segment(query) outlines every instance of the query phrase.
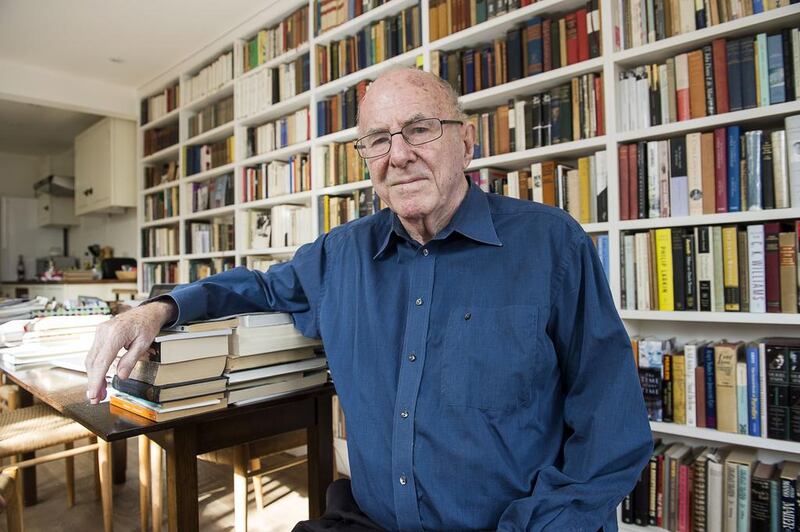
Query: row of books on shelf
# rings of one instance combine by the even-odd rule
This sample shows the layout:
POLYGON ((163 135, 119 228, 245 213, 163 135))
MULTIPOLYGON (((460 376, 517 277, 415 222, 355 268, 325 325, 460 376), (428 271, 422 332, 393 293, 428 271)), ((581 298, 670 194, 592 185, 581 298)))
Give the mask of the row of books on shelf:
POLYGON ((179 124, 175 122, 159 128, 155 128, 144 131, 143 136, 143 156, 147 156, 179 143, 179 124))
POLYGON ((186 170, 186 175, 189 176, 234 162, 234 156, 235 138, 232 134, 231 136, 216 142, 199 145, 184 146, 183 151, 183 158, 182 165, 186 170))
POLYGON ((157 227, 146 228, 142 230, 142 257, 151 257, 177 255, 179 252, 179 235, 177 225, 173 226, 157 227))
POLYGON ((607 198, 607 176, 605 151, 600 151, 595 154, 578 158, 575 164, 567 164, 550 161, 532 163, 528 169, 509 171, 503 169, 487 168, 466 172, 467 176, 484 191, 558 207, 566 211, 581 223, 591 223, 608 221, 607 198))
POLYGON ((757 450, 726 447, 694 447, 680 442, 670 443, 657 440, 652 456, 640 476, 633 491, 622 500, 621 521, 642 526, 656 526, 663 530, 676 531, 738 531, 769 532, 774 530, 792 532, 798 531, 798 503, 800 464, 788 460, 776 464, 759 461, 757 450))
POLYGON ((234 223, 225 219, 215 219, 211 221, 186 221, 186 233, 187 253, 191 254, 230 251, 234 249, 234 223))
POLYGON ((207 95, 212 93, 227 83, 233 80, 234 75, 233 68, 233 50, 222 54, 190 78, 186 79, 182 85, 184 92, 184 98, 186 102, 192 102, 207 95))
POLYGON ((315 35, 319 35, 324 32, 337 26, 383 4, 389 0, 315 0, 313 7, 314 11, 314 19, 315 35))
POLYGON ((171 188, 146 195, 143 202, 144 208, 144 218, 145 222, 176 216, 179 214, 179 192, 177 187, 171 187, 171 188))
POLYGON ((243 43, 242 52, 242 66, 245 73, 287 52, 300 46, 308 41, 308 8, 304 6, 296 10, 281 20, 277 25, 261 30, 255 35, 243 43))
POLYGON ((201 279, 226 271, 235 267, 235 261, 233 257, 216 257, 218 258, 198 259, 190 260, 188 267, 189 282, 194 282, 201 279))
POLYGON ((561 18, 547 19, 534 17, 526 21, 523 26, 509 30, 504 38, 495 39, 492 43, 460 50, 448 51, 431 51, 432 72, 447 80, 459 94, 467 94, 584 61, 600 55, 600 27, 594 27, 593 16, 585 9, 580 9, 561 18))
POLYGON ((190 138, 233 121, 234 117, 234 96, 229 96, 214 103, 210 104, 188 118, 188 135, 190 138))
POLYGON ((338 226, 376 212, 385 206, 377 195, 373 193, 372 188, 364 188, 345 195, 325 195, 320 198, 322 209, 320 220, 320 232, 325 233, 338 226))
POLYGON ((236 107, 236 118, 242 118, 253 115, 266 110, 273 105, 307 91, 310 89, 310 75, 309 54, 305 53, 296 60, 276 66, 272 68, 264 69, 244 77, 234 86, 234 92, 236 107))
POLYGON ((371 80, 361 80, 355 85, 317 102, 317 137, 357 126, 356 121, 358 114, 358 107, 371 83, 371 80))
POLYGON ((430 3, 429 20, 430 40, 433 41, 484 22, 495 17, 534 3, 530 0, 436 0, 430 3))
POLYGON ((699 2, 681 2, 677 0, 655 0, 643 3, 627 0, 620 0, 612 11, 616 49, 628 49, 716 25, 785 6, 796 2, 788 0, 706 0, 699 2))
POLYGON ((249 269, 253 270, 266 271, 273 265, 287 261, 291 257, 288 255, 277 256, 271 255, 248 255, 245 259, 245 266, 249 269))
POLYGON ((793 101, 800 96, 800 73, 795 75, 795 65, 800 66, 800 32, 796 27, 767 35, 766 33, 733 39, 718 38, 701 48, 669 58, 663 63, 642 66, 620 73, 619 94, 621 131, 641 129, 653 126, 793 101))
POLYGON ((688 341, 680 348, 674 338, 640 337, 632 337, 632 345, 648 415, 652 421, 671 422, 688 426, 714 429, 724 432, 781 440, 800 441, 800 404, 795 404, 800 384, 800 339, 774 337, 764 338, 751 342, 740 342, 697 340, 688 341))
POLYGON ((263 199, 310 190, 311 186, 311 166, 308 154, 300 153, 289 157, 287 161, 272 161, 262 164, 256 167, 243 168, 242 181, 245 202, 263 199))
POLYGON ((247 156, 249 157, 265 153, 294 144, 310 140, 310 115, 308 107, 304 107, 289 115, 247 130, 247 156))
POLYGON ((168 263, 143 263, 139 265, 139 271, 141 271, 142 279, 143 291, 147 293, 154 284, 163 284, 167 283, 171 284, 178 283, 178 266, 177 262, 170 262, 168 263))
POLYGON ((149 188, 177 180, 179 176, 178 160, 164 162, 159 164, 144 166, 144 172, 145 188, 149 188))
POLYGON ((712 131, 692 133, 667 140, 642 141, 619 146, 620 216, 621 220, 750 211, 791 207, 800 205, 800 159, 791 156, 788 148, 800 138, 800 115, 785 119, 785 129, 744 131, 740 125, 716 128, 712 131))
POLYGON ((312 241, 314 237, 311 219, 311 207, 296 205, 277 205, 266 211, 249 211, 250 249, 280 248, 298 246, 312 241))
MULTIPOLYGON (((195 182, 191 183, 192 212, 198 212, 234 204, 234 181, 232 173, 227 173, 202 182, 195 182)), ((176 187, 171 190, 175 191, 176 187)))
POLYGON ((138 361, 128 379, 113 378, 111 406, 156 421, 163 421, 224 408, 229 404, 244 404, 320 385, 327 381, 327 362, 318 340, 305 338, 295 330, 290 315, 279 313, 260 313, 226 317, 218 320, 195 323, 162 331, 152 344, 148 359, 138 361))
POLYGON ((317 83, 321 85, 417 48, 422 45, 420 10, 418 3, 398 13, 374 22, 358 30, 356 34, 343 39, 316 46, 317 83))
POLYGON ((624 234, 620 250, 621 272, 621 308, 631 310, 692 311, 771 313, 798 314, 798 239, 800 226, 795 220, 784 224, 776 222, 761 224, 667 228, 624 234))
POLYGON ((366 161, 358 155, 354 142, 346 143, 333 143, 316 147, 316 160, 325 187, 362 181, 370 178, 366 161))
POLYGON ((512 100, 494 109, 468 115, 468 121, 472 123, 476 132, 476 141, 473 159, 589 138, 603 134, 604 128, 602 97, 602 75, 590 73, 573 79, 569 83, 553 88, 546 92, 521 99, 512 100))
POLYGON ((142 99, 140 103, 140 125, 145 125, 150 122, 154 121, 171 112, 180 106, 180 91, 179 84, 177 83, 166 88, 159 93, 142 99))

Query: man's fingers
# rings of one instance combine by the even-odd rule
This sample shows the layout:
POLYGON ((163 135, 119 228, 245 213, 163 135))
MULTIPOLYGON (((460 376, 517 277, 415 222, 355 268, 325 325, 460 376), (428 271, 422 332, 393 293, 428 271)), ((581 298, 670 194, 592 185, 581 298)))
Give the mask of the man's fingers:
POLYGON ((122 379, 127 379, 132 371, 137 361, 147 353, 150 345, 149 342, 144 341, 137 337, 131 344, 127 352, 122 356, 117 364, 117 375, 122 379))
POLYGON ((88 380, 87 397, 93 405, 105 398, 105 393, 106 383, 105 378, 107 370, 113 360, 117 350, 113 345, 107 344, 104 340, 104 335, 98 335, 85 361, 88 380))

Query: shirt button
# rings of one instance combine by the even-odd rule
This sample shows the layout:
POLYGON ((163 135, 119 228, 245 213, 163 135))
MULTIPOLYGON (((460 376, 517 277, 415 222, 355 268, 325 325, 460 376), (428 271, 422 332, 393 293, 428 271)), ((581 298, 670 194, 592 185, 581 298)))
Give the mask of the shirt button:
POLYGON ((407 484, 407 479, 405 475, 401 475, 399 478, 399 483, 404 486, 407 484))
POLYGON ((407 410, 403 410, 402 412, 401 410, 400 417, 403 418, 408 418, 409 414, 407 410))
POLYGON ((464 316, 464 320, 470 320, 471 318, 471 313, 467 312, 464 316))
POLYGON ((415 302, 416 306, 421 306, 423 303, 423 299, 421 298, 417 298, 415 302))
POLYGON ((416 355, 413 352, 408 355, 408 360, 413 363, 416 359, 416 355))
POLYGON ((428 256, 429 254, 429 250, 427 248, 423 248, 422 253, 424 256, 428 256))

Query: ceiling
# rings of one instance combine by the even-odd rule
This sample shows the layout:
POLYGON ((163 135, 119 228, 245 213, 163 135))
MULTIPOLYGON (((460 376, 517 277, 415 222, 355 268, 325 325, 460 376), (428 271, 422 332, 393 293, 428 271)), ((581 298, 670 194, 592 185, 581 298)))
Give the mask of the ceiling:
MULTIPOLYGON (((203 47, 269 7, 274 0, 0 0, 0 60, 44 68, 133 88, 139 87, 186 59, 203 47)), ((0 100, 0 152, 40 155, 57 153, 70 147, 76 134, 99 118, 93 115, 23 103, 0 100)))

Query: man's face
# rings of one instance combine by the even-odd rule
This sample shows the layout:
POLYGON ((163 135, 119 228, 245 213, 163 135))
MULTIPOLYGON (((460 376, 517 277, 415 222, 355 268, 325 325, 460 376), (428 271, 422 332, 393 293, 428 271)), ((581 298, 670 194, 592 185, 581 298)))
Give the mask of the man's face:
MULTIPOLYGON (((389 154, 367 160, 374 190, 385 203, 403 219, 420 220, 440 212, 452 212, 462 200, 465 185, 463 171, 471 160, 473 140, 470 125, 444 124, 442 138, 417 146, 411 146, 399 135, 393 135, 389 154)), ((452 110, 447 111, 440 88, 428 85, 416 86, 403 78, 408 75, 402 73, 378 79, 369 90, 360 108, 359 136, 378 131, 398 131, 407 124, 419 118, 457 119, 452 110)))

